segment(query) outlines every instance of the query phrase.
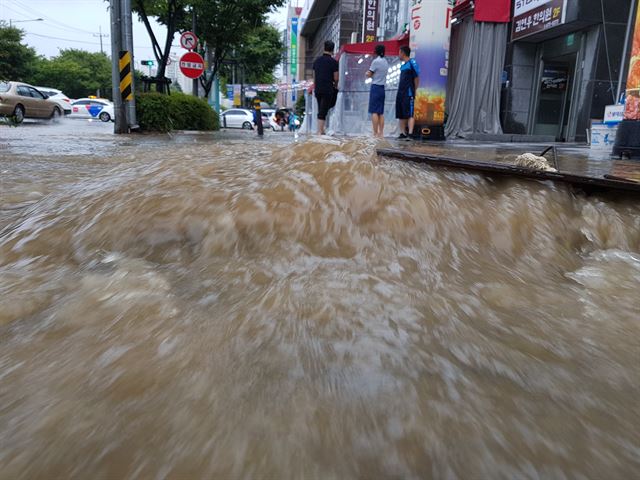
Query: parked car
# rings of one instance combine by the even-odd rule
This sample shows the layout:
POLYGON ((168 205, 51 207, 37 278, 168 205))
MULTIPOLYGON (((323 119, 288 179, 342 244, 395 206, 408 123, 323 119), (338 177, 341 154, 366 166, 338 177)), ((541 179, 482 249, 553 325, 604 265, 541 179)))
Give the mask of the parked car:
POLYGON ((271 108, 266 108, 261 110, 263 114, 266 114, 268 118, 270 118, 275 114, 276 110, 277 109, 271 108))
POLYGON ((0 82, 0 115, 13 117, 16 123, 21 123, 25 118, 44 119, 51 119, 56 120, 62 116, 63 111, 57 102, 48 99, 47 95, 43 94, 34 87, 25 83, 9 81, 11 82, 0 82))
POLYGON ((72 110, 71 105, 71 100, 60 90, 48 87, 34 87, 39 91, 44 94, 48 96, 48 99, 56 102, 62 109, 64 114, 67 115, 71 114, 72 110))
POLYGON ((69 118, 98 118, 104 122, 108 122, 114 119, 114 108, 112 103, 106 99, 90 98, 84 98, 73 101, 71 104, 72 111, 69 118))
POLYGON ((253 129, 254 118, 253 111, 246 109, 234 108, 222 112, 220 120, 221 126, 228 128, 232 128, 253 129))

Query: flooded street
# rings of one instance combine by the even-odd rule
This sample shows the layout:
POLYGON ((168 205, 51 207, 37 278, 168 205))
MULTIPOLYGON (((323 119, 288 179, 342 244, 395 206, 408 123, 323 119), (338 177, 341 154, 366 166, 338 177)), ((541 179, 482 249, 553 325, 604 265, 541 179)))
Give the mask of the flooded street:
POLYGON ((629 479, 638 476, 640 462, 640 203, 579 194, 555 184, 495 179, 377 157, 373 139, 300 138, 270 133, 260 142, 250 133, 114 138, 111 125, 79 123, 73 137, 67 121, 58 127, 0 128, 0 479, 72 478, 184 478, 629 479))

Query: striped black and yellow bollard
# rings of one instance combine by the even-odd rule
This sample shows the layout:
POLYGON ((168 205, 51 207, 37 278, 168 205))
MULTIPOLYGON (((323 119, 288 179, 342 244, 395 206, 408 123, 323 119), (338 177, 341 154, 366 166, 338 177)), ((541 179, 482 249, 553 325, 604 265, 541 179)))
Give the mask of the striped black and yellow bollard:
POLYGON ((120 87, 121 97, 123 101, 131 101, 133 98, 132 80, 131 55, 129 51, 120 51, 119 54, 120 87))

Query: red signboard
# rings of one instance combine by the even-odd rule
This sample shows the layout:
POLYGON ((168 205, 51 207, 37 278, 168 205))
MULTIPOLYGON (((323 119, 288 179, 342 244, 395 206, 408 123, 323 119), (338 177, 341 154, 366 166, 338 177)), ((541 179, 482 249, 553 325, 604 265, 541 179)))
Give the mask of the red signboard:
POLYGON ((363 42, 367 43, 370 42, 375 42, 377 38, 378 9, 379 0, 365 0, 364 20, 363 29, 363 42))
POLYGON ((476 0, 475 3, 474 20, 478 22, 484 22, 507 23, 510 21, 511 7, 511 0, 476 0))
POLYGON ((187 77, 193 79, 199 78, 203 74, 204 70, 204 61, 201 55, 195 52, 186 52, 181 58, 179 63, 181 72, 187 77))

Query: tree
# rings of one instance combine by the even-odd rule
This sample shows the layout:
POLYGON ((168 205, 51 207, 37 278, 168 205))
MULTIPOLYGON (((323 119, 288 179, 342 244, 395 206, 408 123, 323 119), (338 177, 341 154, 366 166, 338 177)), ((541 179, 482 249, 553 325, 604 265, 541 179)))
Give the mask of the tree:
POLYGON ((250 83, 272 83, 274 80, 273 72, 276 67, 281 61, 284 48, 280 32, 274 27, 267 24, 259 27, 249 34, 237 52, 237 57, 240 64, 245 68, 246 74, 246 81, 250 83))
MULTIPOLYGON (((133 0, 132 5, 133 11, 137 13, 139 17, 145 25, 151 41, 155 58, 158 66, 156 78, 164 78, 171 48, 176 32, 186 30, 188 18, 190 2, 186 0, 133 0), (149 18, 156 17, 158 22, 166 26, 167 31, 163 47, 154 33, 149 18)), ((157 91, 164 92, 164 85, 161 83, 156 84, 157 91)))
MULTIPOLYGON (((248 47, 248 42, 252 34, 261 35, 266 44, 271 44, 271 32, 267 30, 258 33, 266 24, 266 16, 273 9, 282 6, 285 0, 190 0, 197 13, 197 32, 202 42, 206 43, 209 53, 209 68, 211 72, 205 79, 201 77, 201 83, 207 96, 214 78, 225 61, 231 57, 235 58, 234 52, 238 53, 243 49, 248 47)), ((254 65, 248 65, 253 69, 254 65)))
POLYGON ((0 79, 19 81, 24 81, 28 80, 34 70, 37 57, 34 49, 22 43, 24 35, 23 31, 17 28, 8 26, 5 22, 0 21, 0 79))
MULTIPOLYGON (((284 4, 284 0, 133 0, 132 6, 146 27, 152 43, 154 54, 158 64, 157 77, 164 77, 171 47, 176 33, 190 29, 193 13, 196 17, 196 32, 200 40, 200 48, 206 45, 209 52, 208 60, 210 75, 200 79, 206 95, 209 91, 214 78, 223 62, 236 50, 240 49, 254 31, 265 25, 267 15, 271 10, 284 4), (154 16, 159 23, 165 26, 167 31, 163 47, 152 30, 150 20, 154 16)), ((163 85, 157 84, 157 90, 163 91, 163 85)))
MULTIPOLYGON (((274 70, 281 61, 284 48, 280 32, 273 25, 266 24, 257 28, 249 34, 244 42, 235 53, 234 60, 244 73, 244 80, 250 84, 270 84, 275 81, 274 70)), ((264 101, 271 104, 275 100, 276 92, 260 92, 259 97, 264 101)), ((231 66, 227 64, 220 65, 219 74, 227 78, 231 78, 231 66)))
POLYGON ((49 60, 43 59, 37 62, 36 70, 32 76, 31 83, 59 89, 72 98, 78 98, 95 94, 99 89, 102 96, 110 98, 112 93, 111 64, 109 57, 102 53, 95 53, 74 49, 61 50, 59 55, 49 60))

